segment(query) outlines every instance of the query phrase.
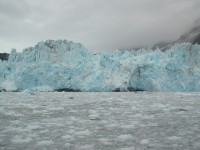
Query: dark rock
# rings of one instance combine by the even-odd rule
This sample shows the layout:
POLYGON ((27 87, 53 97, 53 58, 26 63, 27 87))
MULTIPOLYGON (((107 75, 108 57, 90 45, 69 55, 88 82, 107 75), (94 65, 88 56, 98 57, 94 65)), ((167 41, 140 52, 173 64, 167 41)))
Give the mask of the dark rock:
POLYGON ((8 60, 9 56, 9 54, 5 53, 0 53, 0 59, 3 60, 8 60))
POLYGON ((113 90, 113 92, 121 92, 120 88, 115 88, 117 89, 113 90))
POLYGON ((54 91, 59 92, 82 92, 80 90, 67 88, 62 88, 64 89, 57 89, 54 91))
POLYGON ((188 111, 186 109, 180 108, 179 107, 178 111, 188 111))
POLYGON ((119 88, 117 88, 114 90, 112 91, 115 92, 140 92, 145 91, 145 90, 137 88, 137 89, 132 87, 128 87, 127 90, 119 88))
POLYGON ((0 92, 6 92, 6 90, 4 89, 0 89, 0 92))
POLYGON ((146 90, 142 89, 136 88, 138 89, 130 87, 129 87, 126 89, 130 92, 144 92, 146 90))
POLYGON ((193 28, 188 32, 186 33, 181 36, 180 37, 176 42, 179 43, 185 42, 189 42, 193 44, 200 44, 200 26, 197 26, 193 28))
POLYGON ((197 26, 193 28, 188 32, 180 36, 176 41, 170 42, 161 42, 157 44, 155 44, 152 48, 152 49, 156 49, 158 47, 163 51, 164 51, 171 48, 174 44, 179 43, 189 42, 193 44, 200 44, 200 25, 198 26, 197 26))

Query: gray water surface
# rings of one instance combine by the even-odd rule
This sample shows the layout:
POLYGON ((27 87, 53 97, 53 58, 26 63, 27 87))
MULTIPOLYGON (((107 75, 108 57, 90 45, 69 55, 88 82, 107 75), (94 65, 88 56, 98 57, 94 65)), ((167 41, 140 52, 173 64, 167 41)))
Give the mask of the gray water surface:
POLYGON ((31 149, 40 150, 99 150, 140 150, 153 149, 160 150, 171 149, 178 150, 176 149, 185 150, 200 149, 200 93, 114 93, 68 93, 64 92, 60 93, 35 93, 33 96, 26 93, 12 93, 2 92, 0 95, 0 150, 33 150, 31 149))

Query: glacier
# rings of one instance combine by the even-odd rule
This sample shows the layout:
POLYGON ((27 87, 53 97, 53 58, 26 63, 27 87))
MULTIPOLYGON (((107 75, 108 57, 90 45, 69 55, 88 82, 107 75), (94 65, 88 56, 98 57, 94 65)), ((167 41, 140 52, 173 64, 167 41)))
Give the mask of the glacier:
POLYGON ((8 61, 0 61, 0 91, 23 91, 27 90, 32 91, 55 91, 61 89, 68 89, 87 92, 100 92, 123 91, 147 91, 152 92, 156 91, 161 92, 200 92, 200 45, 188 43, 178 43, 164 51, 158 48, 156 50, 148 49, 140 49, 128 51, 125 50, 121 51, 117 50, 112 52, 104 52, 97 54, 86 48, 82 44, 64 40, 49 40, 44 42, 40 42, 34 47, 26 48, 20 53, 13 49, 10 54, 8 61))

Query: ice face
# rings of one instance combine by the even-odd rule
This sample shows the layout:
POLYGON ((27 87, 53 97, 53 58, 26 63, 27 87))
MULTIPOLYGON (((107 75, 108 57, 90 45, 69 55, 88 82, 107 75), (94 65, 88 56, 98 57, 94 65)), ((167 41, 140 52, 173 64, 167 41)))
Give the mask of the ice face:
POLYGON ((142 49, 130 51, 115 51, 111 53, 102 53, 94 55, 90 50, 86 49, 83 45, 71 42, 66 40, 62 41, 61 40, 57 41, 50 40, 48 41, 39 43, 34 47, 24 49, 22 53, 17 53, 16 50, 12 50, 11 54, 8 61, 0 62, 0 89, 11 90, 6 83, 12 83, 16 89, 14 90, 39 89, 47 89, 42 87, 50 87, 55 90, 58 89, 71 89, 83 91, 132 91, 136 90, 149 91, 200 91, 200 45, 193 45, 189 43, 176 44, 168 50, 163 52, 159 49, 155 50, 147 49, 142 49))

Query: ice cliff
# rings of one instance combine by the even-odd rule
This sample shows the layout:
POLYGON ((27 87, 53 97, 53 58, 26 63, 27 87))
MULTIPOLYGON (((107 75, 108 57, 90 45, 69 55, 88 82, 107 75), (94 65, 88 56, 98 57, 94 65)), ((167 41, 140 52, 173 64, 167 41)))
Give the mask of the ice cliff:
POLYGON ((68 89, 84 91, 133 91, 137 90, 148 91, 186 91, 191 92, 200 91, 200 45, 187 43, 176 44, 164 52, 159 49, 154 50, 148 49, 143 49, 128 51, 116 51, 109 53, 94 54, 82 45, 65 40, 63 41, 60 40, 56 41, 50 40, 48 41, 39 43, 34 47, 24 49, 22 53, 17 53, 16 50, 12 50, 8 61, 0 61, 0 90, 13 91, 33 90, 44 91, 52 91, 62 89, 68 89))

